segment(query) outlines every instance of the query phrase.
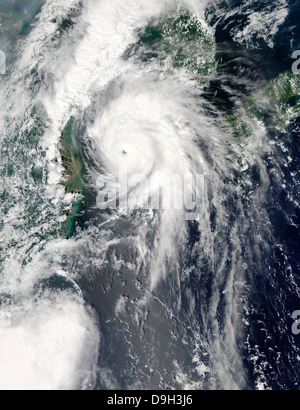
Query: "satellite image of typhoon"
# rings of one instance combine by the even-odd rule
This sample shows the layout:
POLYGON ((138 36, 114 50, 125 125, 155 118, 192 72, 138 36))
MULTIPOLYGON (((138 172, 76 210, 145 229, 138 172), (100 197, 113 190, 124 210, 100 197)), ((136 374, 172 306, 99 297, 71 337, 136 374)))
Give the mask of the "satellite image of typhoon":
POLYGON ((0 390, 96 390, 100 391, 139 390, 298 390, 300 373, 300 154, 300 0, 0 0, 0 390))

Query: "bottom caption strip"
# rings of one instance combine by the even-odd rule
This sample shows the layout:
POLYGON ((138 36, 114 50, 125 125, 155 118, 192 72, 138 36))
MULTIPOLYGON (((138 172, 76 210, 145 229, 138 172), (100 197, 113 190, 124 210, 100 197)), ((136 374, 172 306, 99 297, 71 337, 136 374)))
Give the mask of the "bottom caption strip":
POLYGON ((147 392, 131 394, 128 392, 120 392, 116 394, 113 394, 106 392, 106 404, 115 406, 119 405, 123 405, 130 406, 136 408, 140 408, 145 406, 166 405, 179 406, 184 407, 189 406, 193 404, 193 394, 167 394, 151 393, 147 392))

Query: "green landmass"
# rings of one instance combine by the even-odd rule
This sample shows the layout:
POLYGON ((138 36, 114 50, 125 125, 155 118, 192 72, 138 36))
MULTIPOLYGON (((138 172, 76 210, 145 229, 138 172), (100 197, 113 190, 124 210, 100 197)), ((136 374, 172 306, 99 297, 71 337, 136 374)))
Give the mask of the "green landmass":
POLYGON ((193 15, 186 10, 182 10, 182 15, 174 18, 167 18, 159 22, 151 22, 149 26, 140 34, 140 38, 144 44, 152 48, 158 55, 162 63, 166 63, 170 60, 173 68, 184 68, 191 74, 193 78, 199 81, 204 81, 206 77, 215 73, 217 68, 217 63, 215 59, 216 42, 214 37, 206 26, 193 15))
POLYGON ((191 276, 192 275, 193 275, 195 271, 195 267, 193 266, 191 267, 190 267, 186 269, 185 270, 181 279, 181 282, 184 283, 188 282, 191 276))
POLYGON ((279 75, 276 79, 272 81, 270 85, 267 89, 267 94, 276 105, 276 112, 274 117, 275 127, 279 132, 283 133, 292 120, 300 116, 300 75, 294 74, 290 72, 284 72, 279 75))
POLYGON ((76 136, 76 132, 74 129, 74 118, 71 118, 68 122, 61 136, 61 147, 62 163, 63 163, 66 175, 66 180, 62 183, 65 187, 65 192, 68 193, 76 194, 77 200, 72 205, 71 210, 63 211, 66 218, 65 222, 62 225, 62 235, 67 238, 70 238, 74 233, 78 219, 84 208, 87 191, 84 174, 84 167, 81 154, 80 149, 75 140, 76 136))
POLYGON ((118 320, 116 317, 114 318, 108 319, 106 320, 106 324, 107 324, 111 325, 116 323, 118 320))

